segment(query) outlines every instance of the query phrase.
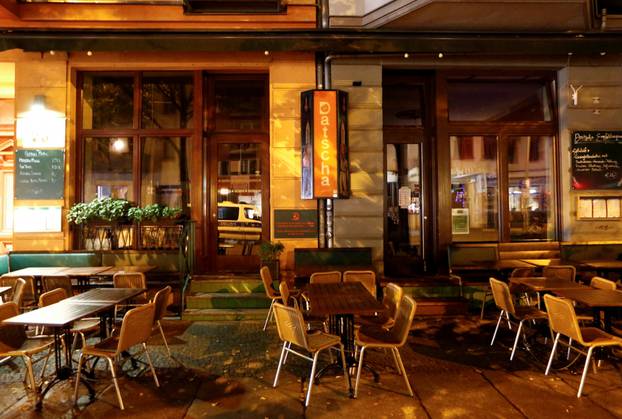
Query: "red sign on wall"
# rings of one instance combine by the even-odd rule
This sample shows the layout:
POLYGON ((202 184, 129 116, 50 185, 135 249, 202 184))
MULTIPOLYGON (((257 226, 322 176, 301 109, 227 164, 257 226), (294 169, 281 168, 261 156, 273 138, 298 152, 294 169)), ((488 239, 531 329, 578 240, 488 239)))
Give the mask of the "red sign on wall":
POLYGON ((347 93, 335 90, 314 90, 303 92, 301 96, 301 123, 303 130, 301 135, 302 151, 302 176, 301 195, 302 199, 325 198, 347 198, 350 194, 349 163, 347 135, 347 93))

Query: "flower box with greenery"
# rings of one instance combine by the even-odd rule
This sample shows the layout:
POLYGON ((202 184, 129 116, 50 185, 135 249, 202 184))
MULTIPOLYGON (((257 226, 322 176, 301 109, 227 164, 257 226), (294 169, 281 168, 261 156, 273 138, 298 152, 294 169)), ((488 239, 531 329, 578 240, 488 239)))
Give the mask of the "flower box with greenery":
MULTIPOLYGON (((259 254, 261 265, 261 267, 266 266, 270 269, 273 281, 280 281, 280 262, 279 258, 283 251, 284 251, 284 247, 283 243, 276 241, 277 242, 269 241, 263 241, 260 245, 259 250, 259 254)), ((278 289, 278 284, 276 288, 278 289)))
POLYGON ((178 220, 182 212, 181 208, 172 208, 156 204, 148 205, 142 208, 133 206, 125 199, 103 198, 84 203, 77 203, 71 207, 67 215, 68 223, 77 225, 80 229, 82 247, 87 250, 105 250, 130 249, 134 247, 135 230, 137 225, 141 239, 137 241, 140 248, 155 249, 174 249, 178 248, 179 237, 183 226, 173 222, 178 220))

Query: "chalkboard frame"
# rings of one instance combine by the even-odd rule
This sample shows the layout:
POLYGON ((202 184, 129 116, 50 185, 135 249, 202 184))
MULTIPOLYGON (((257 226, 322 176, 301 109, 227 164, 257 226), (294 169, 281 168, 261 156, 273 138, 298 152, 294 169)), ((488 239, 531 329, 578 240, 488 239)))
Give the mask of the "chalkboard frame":
POLYGON ((15 171, 14 198, 17 200, 59 200, 64 198, 64 183, 65 149, 17 149, 15 152, 15 171), (25 170, 34 170, 35 166, 39 170, 36 175, 26 174, 25 170), (25 159, 38 159, 40 162, 32 161, 26 162, 25 159), (28 164, 28 168, 24 167, 28 164))
POLYGON ((573 190, 622 190, 622 131, 572 131, 571 136, 571 186, 573 190))

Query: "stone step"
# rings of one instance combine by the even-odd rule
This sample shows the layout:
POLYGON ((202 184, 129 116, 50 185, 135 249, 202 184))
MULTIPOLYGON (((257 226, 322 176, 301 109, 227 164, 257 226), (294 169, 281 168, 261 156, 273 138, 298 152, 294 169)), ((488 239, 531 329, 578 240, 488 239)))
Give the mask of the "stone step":
POLYGON ((257 320, 264 321, 267 315, 267 309, 186 309, 182 315, 182 320, 193 321, 234 321, 257 320))
POLYGON ((198 293, 192 294, 186 297, 186 307, 189 309, 244 309, 267 308, 270 306, 271 300, 266 297, 265 293, 228 293, 198 293))
POLYGON ((261 280, 249 278, 247 279, 235 279, 231 278, 213 279, 199 279, 193 278, 191 283, 190 292, 195 293, 234 293, 238 294, 255 293, 265 293, 264 288, 261 280))

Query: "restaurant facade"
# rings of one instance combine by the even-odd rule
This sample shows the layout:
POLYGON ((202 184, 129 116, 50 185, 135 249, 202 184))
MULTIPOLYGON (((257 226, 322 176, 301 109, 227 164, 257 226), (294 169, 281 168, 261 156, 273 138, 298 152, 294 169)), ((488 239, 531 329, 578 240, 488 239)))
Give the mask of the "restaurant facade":
MULTIPOLYGON (((381 2, 373 9, 305 1, 274 3, 271 10, 231 11, 194 9, 202 2, 120 2, 105 4, 34 2, 7 2, 0 6, 2 34, 0 61, 14 74, 12 103, 14 125, 12 134, 15 162, 14 186, 4 181, 3 197, 13 196, 12 205, 3 205, 3 221, 11 211, 13 230, 7 244, 17 251, 59 251, 85 248, 65 216, 75 203, 108 197, 125 199, 143 207, 155 203, 181 209, 193 229, 194 272, 257 272, 259 241, 276 239, 286 245, 280 268, 292 271, 295 248, 332 247, 371 247, 375 270, 390 277, 446 272, 448 247, 460 243, 564 242, 572 243, 617 242, 622 232, 622 50, 622 17, 610 12, 606 20, 594 1, 544 2, 538 6, 493 1, 484 14, 480 6, 433 1, 422 8, 414 4, 398 11, 396 2, 381 2), (305 93, 314 90, 339 90, 347 100, 340 110, 340 168, 347 168, 335 199, 305 190, 305 147, 312 130, 304 123, 305 93), (30 168, 41 157, 51 162, 43 171, 30 168), (504 20, 510 7, 517 9, 516 19, 504 20)), ((318 146, 320 127, 312 133, 318 146)))

